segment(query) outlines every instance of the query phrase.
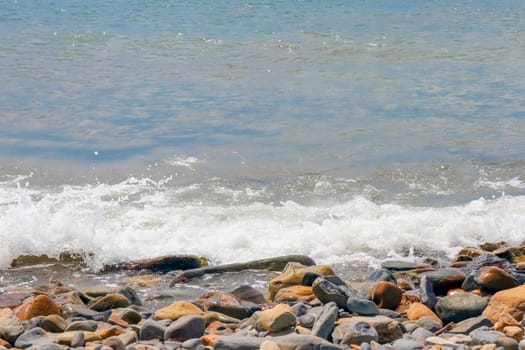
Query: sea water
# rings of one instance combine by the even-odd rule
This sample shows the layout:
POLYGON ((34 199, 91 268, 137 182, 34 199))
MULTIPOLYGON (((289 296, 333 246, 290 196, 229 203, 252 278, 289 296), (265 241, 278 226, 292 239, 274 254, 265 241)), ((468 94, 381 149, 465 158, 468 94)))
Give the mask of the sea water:
POLYGON ((177 1, 39 1, 9 0, 0 2, 0 268, 7 268, 14 257, 24 254, 55 256, 64 251, 89 253, 91 268, 95 271, 104 264, 171 254, 199 254, 214 263, 236 262, 287 254, 306 254, 320 263, 344 264, 352 261, 376 266, 385 259, 451 258, 461 247, 502 240, 518 245, 525 239, 525 3, 518 1, 177 1))

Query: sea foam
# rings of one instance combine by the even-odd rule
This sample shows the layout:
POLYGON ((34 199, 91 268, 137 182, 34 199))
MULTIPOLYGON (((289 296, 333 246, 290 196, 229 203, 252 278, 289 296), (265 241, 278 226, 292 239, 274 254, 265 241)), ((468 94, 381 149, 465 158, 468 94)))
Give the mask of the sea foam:
POLYGON ((427 255, 449 259, 463 246, 475 246, 482 242, 503 240, 517 244, 525 237, 525 196, 504 196, 494 199, 478 199, 462 205, 439 207, 414 206, 391 203, 376 203, 362 196, 357 196, 342 202, 306 204, 284 199, 278 202, 268 200, 264 190, 241 187, 214 186, 211 190, 223 196, 252 198, 244 201, 211 201, 199 195, 200 184, 170 187, 166 185, 166 181, 156 182, 146 178, 130 178, 120 183, 77 186, 63 186, 54 189, 34 188, 25 183, 25 177, 0 183, 0 267, 7 267, 12 259, 22 254, 40 254, 57 255, 63 251, 76 251, 93 253, 91 267, 97 269, 107 263, 172 254, 189 253, 207 257, 214 263, 237 262, 286 254, 307 254, 320 263, 336 263, 357 259, 374 265, 386 258, 411 259, 427 255))

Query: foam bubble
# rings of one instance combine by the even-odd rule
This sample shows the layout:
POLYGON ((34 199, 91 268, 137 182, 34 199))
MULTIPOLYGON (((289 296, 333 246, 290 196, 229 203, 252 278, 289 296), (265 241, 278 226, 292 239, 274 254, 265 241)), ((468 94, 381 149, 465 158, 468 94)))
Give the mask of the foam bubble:
POLYGON ((57 255, 63 250, 94 252, 93 268, 100 268, 102 264, 169 254, 190 253, 206 256, 216 263, 236 262, 286 254, 307 254, 320 263, 333 263, 356 259, 372 264, 389 257, 408 259, 423 255, 450 257, 463 246, 474 246, 482 242, 503 240, 519 244, 525 235, 525 196, 506 196, 491 200, 479 199, 463 205, 438 208, 390 204, 378 204, 359 196, 342 203, 307 205, 291 201, 275 202, 265 201, 265 189, 216 187, 216 190, 226 196, 238 197, 241 192, 249 195, 251 201, 206 201, 205 197, 187 199, 190 194, 202 195, 197 184, 169 188, 168 181, 130 178, 123 182, 111 185, 62 186, 55 189, 40 189, 4 183, 0 187, 2 201, 0 205, 0 266, 6 267, 12 259, 21 254, 45 254, 57 255))

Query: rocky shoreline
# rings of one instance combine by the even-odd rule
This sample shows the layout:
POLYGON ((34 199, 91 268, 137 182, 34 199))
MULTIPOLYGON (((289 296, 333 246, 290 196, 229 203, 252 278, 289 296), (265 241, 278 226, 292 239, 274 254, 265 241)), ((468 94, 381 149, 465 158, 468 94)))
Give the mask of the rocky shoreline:
MULTIPOLYGON (((31 291, 7 290, 0 295, 0 349, 59 350, 69 348, 96 350, 223 349, 442 349, 525 349, 524 331, 525 293, 525 244, 513 246, 500 242, 461 250, 453 261, 443 264, 428 258, 418 263, 387 261, 366 280, 358 282, 345 280, 336 274, 332 266, 315 264, 310 258, 298 256, 285 257, 218 267, 203 268, 197 263, 177 275, 171 283, 173 289, 181 288, 187 278, 199 278, 208 273, 236 272, 245 269, 279 269, 280 273, 270 280, 266 292, 247 284, 224 291, 210 290, 191 300, 173 298, 163 308, 145 304, 132 285, 86 290, 52 281, 31 291)), ((146 269, 165 272, 171 268, 172 259, 163 258, 160 270, 152 259, 145 265, 134 263, 119 265, 113 268, 133 270, 146 269)))

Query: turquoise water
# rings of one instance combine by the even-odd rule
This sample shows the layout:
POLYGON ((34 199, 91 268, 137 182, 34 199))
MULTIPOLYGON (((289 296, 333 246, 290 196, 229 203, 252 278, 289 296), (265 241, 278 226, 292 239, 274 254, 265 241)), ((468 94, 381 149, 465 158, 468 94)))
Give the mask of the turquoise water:
POLYGON ((500 239, 518 242, 524 235, 525 153, 525 4, 518 1, 197 1, 8 1, 0 2, 0 230, 5 261, 24 252, 55 252, 68 248, 94 251, 100 262, 172 252, 197 252, 223 262, 301 250, 324 261, 343 260, 361 254, 375 258, 421 250, 449 254, 462 245, 500 239), (246 234, 253 229, 266 242, 255 242, 246 234), (151 248, 139 251, 145 236, 151 237, 151 248), (319 241, 319 236, 337 239, 333 246, 319 241), (221 252, 205 247, 217 239, 221 252), (114 241, 106 239, 114 232, 119 232, 114 241), (36 237, 48 239, 37 244, 36 237))

